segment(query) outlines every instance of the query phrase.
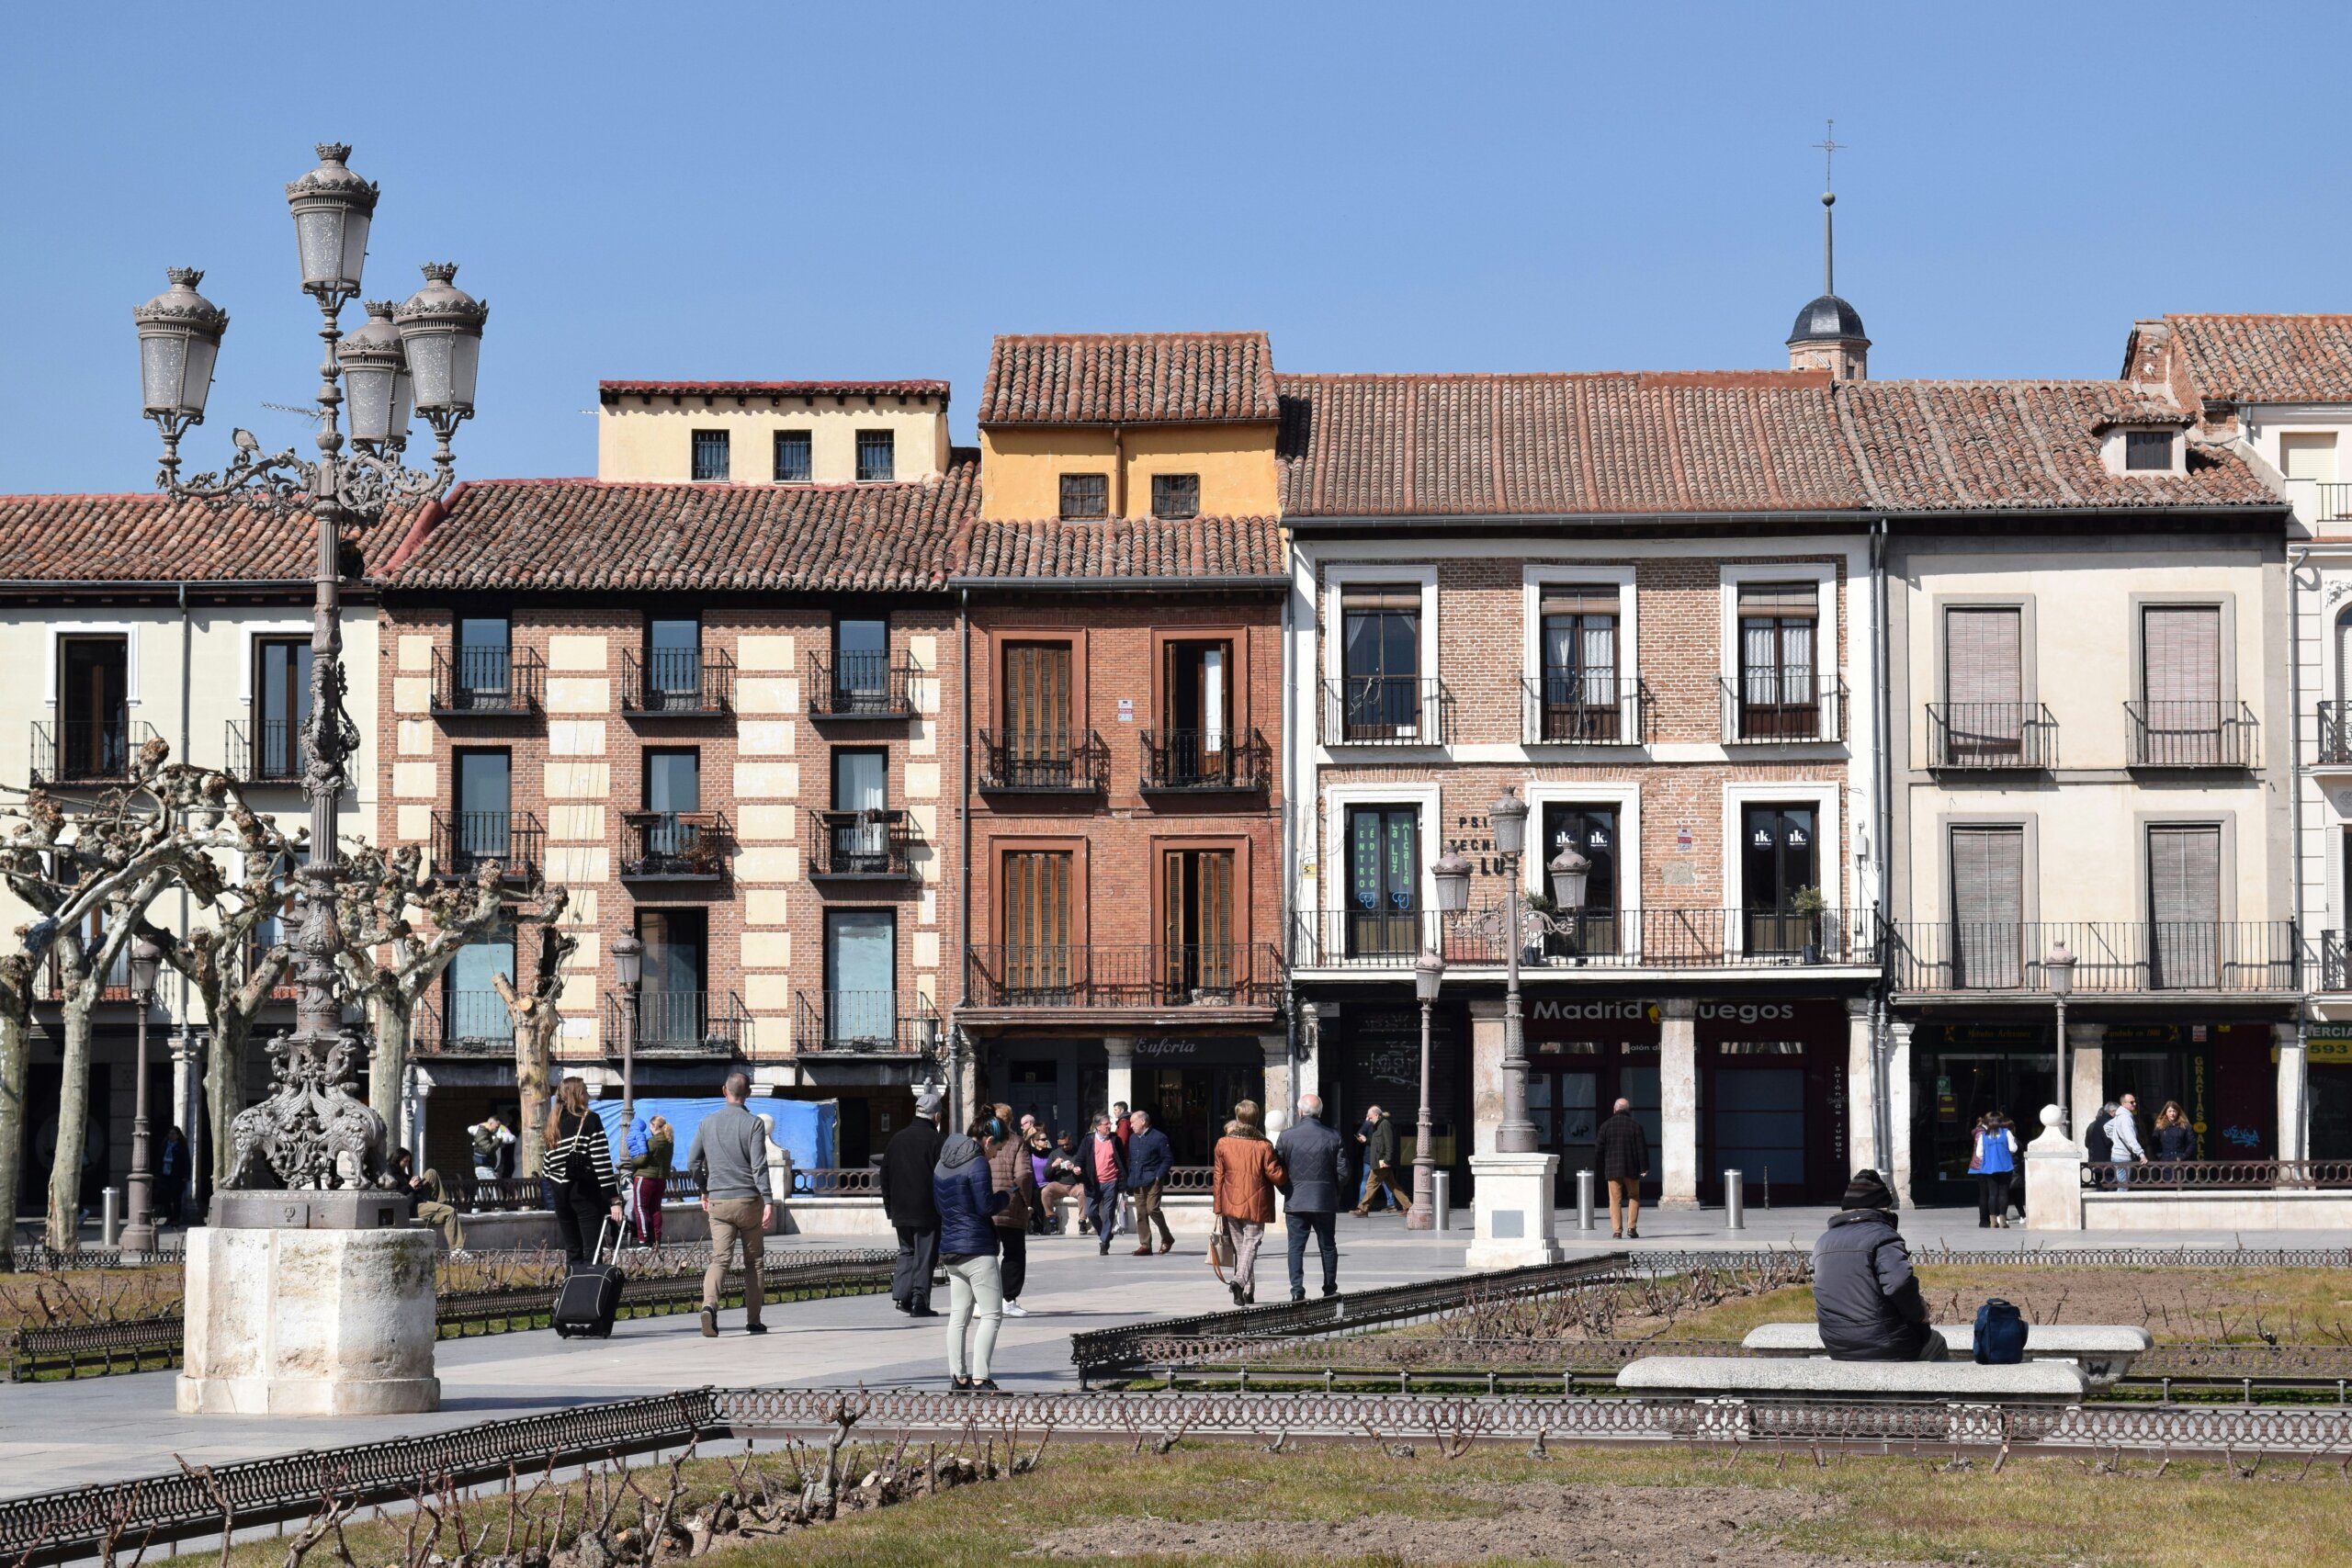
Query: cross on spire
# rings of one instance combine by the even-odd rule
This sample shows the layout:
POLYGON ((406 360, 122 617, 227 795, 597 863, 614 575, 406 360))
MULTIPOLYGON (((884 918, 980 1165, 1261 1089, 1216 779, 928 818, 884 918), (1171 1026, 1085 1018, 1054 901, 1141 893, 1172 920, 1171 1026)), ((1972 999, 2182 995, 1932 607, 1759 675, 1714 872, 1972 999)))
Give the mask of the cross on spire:
POLYGON ((1825 141, 1810 145, 1825 152, 1825 187, 1834 187, 1834 155, 1837 151, 1847 150, 1847 144, 1837 143, 1834 139, 1834 118, 1826 121, 1825 141))
MULTIPOLYGON (((1826 188, 1821 197, 1824 208, 1824 294, 1834 296, 1834 221, 1832 210, 1836 200, 1833 188, 1826 188)), ((1836 152, 1847 149, 1847 144, 1838 143, 1834 139, 1834 118, 1826 119, 1824 141, 1810 145, 1825 152, 1825 186, 1834 186, 1834 156, 1836 152)))

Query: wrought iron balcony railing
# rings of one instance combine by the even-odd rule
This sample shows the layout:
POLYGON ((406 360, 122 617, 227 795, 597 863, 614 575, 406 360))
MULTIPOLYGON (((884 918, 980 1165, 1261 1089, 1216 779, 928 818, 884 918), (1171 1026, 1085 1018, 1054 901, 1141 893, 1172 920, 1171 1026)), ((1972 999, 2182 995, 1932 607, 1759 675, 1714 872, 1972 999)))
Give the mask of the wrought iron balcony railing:
MULTIPOLYGON (((646 987, 636 997, 634 1050, 639 1054, 732 1058, 747 1055, 752 1046, 752 1020, 737 994, 730 992, 661 990, 646 987)), ((623 992, 609 990, 603 995, 601 1047, 608 1056, 617 1056, 622 1049, 628 1003, 623 992)))
POLYGON ((452 881, 470 878, 484 863, 499 863, 503 881, 527 882, 536 878, 543 863, 544 829, 536 816, 527 812, 435 811, 432 817, 431 858, 436 875, 452 881))
POLYGON ((133 758, 158 736, 150 724, 129 718, 126 711, 100 717, 34 721, 31 728, 30 784, 37 785, 120 783, 129 779, 133 758))
POLYGON ((832 991, 815 994, 795 993, 794 1042, 796 1055, 887 1056, 920 1055, 924 1049, 925 1021, 933 1026, 928 1032, 938 1039, 939 1015, 927 996, 884 991, 832 991))
POLYGON ((2075 960, 2072 987, 2075 993, 2109 994, 2177 990, 2238 993, 2292 993, 2302 985, 2301 943, 2293 921, 2218 922, 2098 922, 1985 921, 1982 922, 1894 922, 1888 931, 1889 969, 1897 991, 1909 993, 1993 992, 2049 993, 2047 954, 2062 940, 2075 960))
POLYGON ((967 948, 970 1002, 981 1008, 1050 1008, 1147 1009, 1240 1007, 1271 1008, 1279 1005, 1283 987, 1283 968, 1278 950, 1271 943, 1235 942, 1202 944, 989 945, 967 948))
POLYGON ((1939 770, 2050 770, 2058 763, 2057 726, 2045 705, 2024 703, 1928 704, 1928 766, 1939 770))
MULTIPOLYGON (((1776 968, 1804 964, 1876 965, 1880 926, 1875 912, 1826 909, 1804 912, 1693 908, 1581 911, 1573 920, 1554 913, 1549 920, 1566 929, 1548 931, 1528 919, 1521 926, 1521 964, 1524 971, 1725 968, 1776 968)), ((1305 968, 1409 969, 1423 946, 1435 946, 1449 964, 1502 967, 1508 956, 1504 911, 1492 908, 1453 913, 1426 910, 1326 910, 1301 915, 1294 963, 1305 968)))
POLYGON ((1638 676, 1614 677, 1595 675, 1571 670, 1557 670, 1521 680, 1524 704, 1523 739, 1528 745, 1638 745, 1647 742, 1650 708, 1648 687, 1638 676))
POLYGON ((2322 702, 2317 705, 2317 762, 2323 766, 2340 767, 2352 765, 2352 723, 2347 723, 2346 704, 2322 702))
POLYGON ((1442 746, 1453 740, 1453 694, 1442 680, 1402 676, 1347 676, 1326 681, 1322 736, 1325 746, 1442 746))
POLYGON ((919 829, 904 809, 808 812, 808 875, 817 879, 884 881, 902 881, 913 876, 911 852, 923 842, 919 829))
POLYGON ((730 838, 725 815, 716 812, 680 813, 650 811, 622 812, 624 850, 619 870, 624 880, 680 883, 718 883, 727 877, 730 838))
POLYGON ((2128 765, 2139 769, 2251 769, 2258 764, 2258 725, 2249 706, 2242 702, 2147 700, 2126 702, 2128 765))
POLYGON ((722 649, 697 647, 622 651, 621 711, 633 718, 704 717, 723 715, 733 707, 736 669, 732 657, 722 649))
POLYGON ((1238 731, 1192 729, 1145 730, 1141 733, 1142 790, 1146 793, 1261 792, 1269 787, 1272 766, 1271 747, 1258 728, 1238 731))
POLYGON ((2318 989, 2328 992, 2352 991, 2352 942, 2348 942, 2347 933, 2340 930, 2322 932, 2319 955, 2320 968, 2318 989))
POLYGON ((232 777, 247 784, 287 784, 300 783, 309 755, 308 743, 299 725, 282 720, 229 720, 226 725, 227 770, 232 777))
POLYGON ((808 655, 808 708, 811 718, 833 720, 901 720, 914 716, 913 682, 923 671, 910 660, 881 653, 839 653, 820 651, 808 655))
POLYGON ((1721 732, 1724 744, 1835 741, 1843 740, 1847 690, 1842 679, 1828 673, 1785 667, 1746 671, 1738 676, 1718 676, 1722 707, 1721 732))
POLYGON ((1098 795, 1107 792, 1109 782, 1109 748, 1094 730, 1059 732, 996 734, 982 728, 978 736, 981 764, 978 788, 986 792, 1098 795))
POLYGON ((433 651, 431 708, 435 716, 510 716, 537 712, 544 701, 545 665, 540 654, 529 649, 470 647, 451 650, 437 649, 433 651))
POLYGON ((420 1055, 511 1057, 514 1050, 514 1025, 511 1013, 494 989, 442 990, 439 1000, 421 999, 411 1020, 412 1049, 420 1055))

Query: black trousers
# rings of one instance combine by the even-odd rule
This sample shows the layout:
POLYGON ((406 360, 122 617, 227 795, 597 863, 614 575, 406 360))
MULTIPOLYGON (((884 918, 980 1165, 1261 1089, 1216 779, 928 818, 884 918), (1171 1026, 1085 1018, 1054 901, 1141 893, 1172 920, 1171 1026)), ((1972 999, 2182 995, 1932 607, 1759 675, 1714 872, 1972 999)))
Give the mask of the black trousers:
POLYGON ((1018 1229, 994 1227, 999 1246, 1003 1300, 1017 1301, 1025 1283, 1026 1261, 1026 1233, 1018 1229))
POLYGON ((603 1227, 609 1222, 610 1203, 598 1189, 549 1185, 556 1222, 568 1260, 574 1264, 587 1263, 597 1246, 603 1227))
POLYGON ((2012 1172, 1981 1172, 1977 1175, 1980 1218, 1980 1228, 1988 1228, 1992 1220, 2005 1213, 2012 1178, 2012 1172))
POLYGON ((899 1247, 891 1294, 893 1302, 922 1310, 930 1306, 933 1272, 938 1258, 939 1228, 936 1224, 927 1227, 894 1226, 899 1247))

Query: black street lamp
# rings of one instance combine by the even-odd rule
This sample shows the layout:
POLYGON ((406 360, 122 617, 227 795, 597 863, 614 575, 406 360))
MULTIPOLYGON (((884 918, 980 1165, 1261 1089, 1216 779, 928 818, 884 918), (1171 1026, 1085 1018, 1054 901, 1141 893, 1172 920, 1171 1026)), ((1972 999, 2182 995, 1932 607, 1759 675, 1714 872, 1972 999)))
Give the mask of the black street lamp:
POLYGON ((153 1171, 149 1105, 148 1014, 153 1004, 163 955, 163 948, 144 935, 135 935, 130 942, 128 962, 136 1016, 135 1092, 129 1220, 119 1238, 119 1250, 124 1254, 153 1252, 156 1239, 153 1215, 153 1171))
POLYGON ((1445 970, 1444 959, 1434 948, 1423 948, 1414 965, 1415 990, 1419 1010, 1419 1098, 1417 1150, 1414 1162, 1413 1201, 1405 1221, 1408 1230, 1426 1230, 1434 1228, 1434 1179, 1433 1128, 1430 1097, 1430 1050, 1432 1009, 1439 995, 1445 970))
POLYGON ((635 1123, 633 1065, 642 969, 643 942, 633 934, 626 932, 612 943, 616 977, 622 993, 623 1128, 633 1129, 635 1123))
POLYGON ((2044 961, 2044 974, 2055 1004, 2054 1080, 2054 1102, 2061 1112, 2059 1124, 2063 1129, 2068 1126, 2067 1114, 2069 1097, 2066 1027, 2066 1008, 2073 987, 2076 959, 2063 939, 2054 941, 2044 961))

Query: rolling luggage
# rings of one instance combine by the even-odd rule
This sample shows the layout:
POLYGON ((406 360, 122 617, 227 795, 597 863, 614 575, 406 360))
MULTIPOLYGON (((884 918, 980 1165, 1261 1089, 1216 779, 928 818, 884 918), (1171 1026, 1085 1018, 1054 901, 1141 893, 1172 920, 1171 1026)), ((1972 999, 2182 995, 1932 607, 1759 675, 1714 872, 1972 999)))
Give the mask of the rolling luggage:
POLYGON ((565 1280, 558 1294, 552 1316, 555 1330, 560 1337, 608 1337, 615 1323, 624 1274, 618 1261, 620 1236, 608 1219, 601 1228, 591 1260, 573 1269, 565 1280), (615 1230, 612 1260, 602 1261, 605 1231, 615 1230))

